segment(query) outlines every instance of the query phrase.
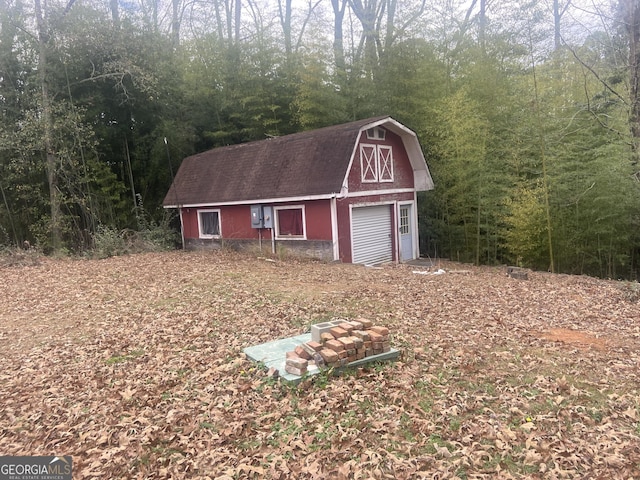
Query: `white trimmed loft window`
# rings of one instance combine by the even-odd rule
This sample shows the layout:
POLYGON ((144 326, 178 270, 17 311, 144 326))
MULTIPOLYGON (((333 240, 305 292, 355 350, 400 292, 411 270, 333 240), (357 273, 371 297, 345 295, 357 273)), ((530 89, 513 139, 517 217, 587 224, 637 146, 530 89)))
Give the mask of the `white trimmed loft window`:
POLYGON ((295 205, 297 206, 275 207, 275 221, 276 239, 306 239, 306 230, 305 209, 303 205, 295 205))
POLYGON ((199 238, 208 239, 215 238, 219 238, 221 230, 220 225, 220 210, 198 210, 198 218, 199 238))
POLYGON ((378 172, 377 149, 375 145, 361 144, 360 147, 361 176, 361 180, 363 183, 378 182, 378 172))
POLYGON ((367 136, 368 139, 373 140, 385 140, 386 134, 386 130, 380 127, 374 127, 366 130, 367 136))
POLYGON ((382 145, 360 144, 361 183, 394 182, 394 172, 392 147, 387 145, 382 145))
POLYGON ((392 147, 388 146, 379 145, 377 151, 378 149, 378 162, 379 182, 393 182, 394 178, 393 166, 393 162, 392 147))

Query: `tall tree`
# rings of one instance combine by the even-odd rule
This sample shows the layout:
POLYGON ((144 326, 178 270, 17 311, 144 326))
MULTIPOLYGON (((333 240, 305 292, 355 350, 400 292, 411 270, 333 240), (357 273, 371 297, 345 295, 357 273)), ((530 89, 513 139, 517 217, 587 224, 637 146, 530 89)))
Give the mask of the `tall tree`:
POLYGON ((618 7, 619 8, 620 20, 626 33, 628 52, 629 94, 629 125, 631 133, 632 143, 632 164, 637 166, 640 159, 640 3, 636 0, 619 0, 618 7))
MULTIPOLYGON (((52 239, 52 246, 54 253, 58 252, 61 246, 61 220, 62 214, 58 183, 57 161, 53 141, 53 123, 51 99, 49 89, 49 52, 51 48, 52 33, 50 29, 48 18, 48 11, 43 10, 40 0, 34 0, 34 5, 36 18, 38 49, 38 68, 41 93, 41 102, 43 129, 43 144, 46 157, 46 167, 49 190, 50 208, 51 215, 50 224, 52 239)), ((72 0, 66 10, 72 6, 72 0)))

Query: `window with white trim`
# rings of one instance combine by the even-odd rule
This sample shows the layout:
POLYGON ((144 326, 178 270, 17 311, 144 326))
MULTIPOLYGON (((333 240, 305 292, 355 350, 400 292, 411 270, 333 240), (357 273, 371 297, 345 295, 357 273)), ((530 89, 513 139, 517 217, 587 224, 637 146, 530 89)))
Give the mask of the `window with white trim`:
POLYGON ((361 176, 361 180, 363 183, 372 182, 378 182, 378 173, 377 150, 376 145, 362 144, 360 146, 361 176))
POLYGON ((394 179, 393 164, 392 147, 390 146, 379 145, 377 151, 378 149, 378 162, 379 182, 393 182, 394 179))
POLYGON ((409 206, 400 206, 400 216, 399 214, 400 225, 399 229, 401 235, 406 235, 410 233, 409 218, 409 206))
POLYGON ((360 151, 361 179, 362 183, 387 182, 394 182, 394 172, 392 147, 387 145, 382 145, 360 144, 360 151))
POLYGON ((220 210, 198 210, 198 218, 199 238, 219 238, 221 229, 220 226, 220 210))
POLYGON ((275 207, 275 221, 276 239, 306 239, 306 232, 305 209, 303 205, 295 205, 297 206, 275 207))
POLYGON ((372 127, 374 128, 367 129, 366 134, 367 132, 367 137, 368 139, 379 140, 385 140, 386 133, 385 129, 384 129, 380 127, 372 127))

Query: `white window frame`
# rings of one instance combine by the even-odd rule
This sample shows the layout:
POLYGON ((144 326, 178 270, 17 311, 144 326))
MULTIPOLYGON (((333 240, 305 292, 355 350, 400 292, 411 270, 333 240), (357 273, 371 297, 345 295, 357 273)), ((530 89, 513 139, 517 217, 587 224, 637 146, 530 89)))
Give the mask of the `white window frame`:
POLYGON ((411 204, 403 204, 398 206, 399 213, 398 217, 399 227, 399 231, 400 235, 408 235, 411 231, 410 225, 411 223, 411 218, 409 214, 411 208, 411 204), (403 213, 403 209, 406 214, 405 216, 403 213))
POLYGON ((377 146, 372 144, 360 144, 361 181, 363 183, 378 183, 378 153, 377 146), (371 157, 367 156, 365 150, 371 150, 371 157))
POLYGON ((377 153, 378 161, 378 181, 382 183, 387 182, 394 182, 394 166, 393 151, 391 146, 385 145, 378 145, 377 153), (383 164, 383 156, 380 152, 385 151, 387 152, 386 159, 383 164), (389 175, 384 175, 386 171, 389 175))
POLYGON ((362 143, 360 149, 361 183, 390 183, 394 182, 394 167, 393 148, 389 145, 380 145, 368 144, 362 143))
POLYGON ((367 139, 374 140, 385 140, 386 136, 386 130, 380 127, 374 127, 366 130, 367 138, 367 139))
POLYGON ((276 240, 307 240, 306 227, 306 213, 305 204, 299 205, 288 205, 284 206, 274 207, 275 222, 274 227, 276 240), (302 225, 303 235, 281 235, 279 231, 279 211, 284 210, 294 210, 299 208, 302 212, 302 225))
POLYGON ((217 239, 221 237, 221 232, 222 230, 220 209, 199 209, 197 212, 198 222, 199 238, 204 239, 217 239), (218 234, 216 235, 207 234, 203 233, 203 226, 201 213, 216 213, 218 217, 218 234))

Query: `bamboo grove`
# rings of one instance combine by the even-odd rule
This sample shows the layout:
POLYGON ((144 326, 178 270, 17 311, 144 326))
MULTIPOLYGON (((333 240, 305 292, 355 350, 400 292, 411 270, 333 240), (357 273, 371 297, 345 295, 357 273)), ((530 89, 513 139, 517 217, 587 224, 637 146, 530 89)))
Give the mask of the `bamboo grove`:
POLYGON ((419 197, 421 253, 479 264, 515 264, 549 271, 637 279, 640 248, 640 79, 640 0, 581 4, 573 0, 516 1, 474 0, 296 0, 0 0, 0 246, 11 248, 27 241, 47 252, 83 252, 91 249, 97 234, 105 229, 135 231, 147 224, 169 221, 160 203, 182 158, 197 151, 388 113, 418 133, 437 188, 419 197))

